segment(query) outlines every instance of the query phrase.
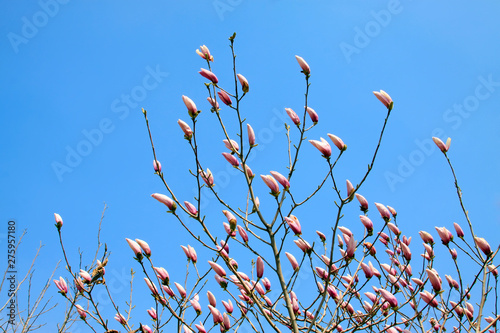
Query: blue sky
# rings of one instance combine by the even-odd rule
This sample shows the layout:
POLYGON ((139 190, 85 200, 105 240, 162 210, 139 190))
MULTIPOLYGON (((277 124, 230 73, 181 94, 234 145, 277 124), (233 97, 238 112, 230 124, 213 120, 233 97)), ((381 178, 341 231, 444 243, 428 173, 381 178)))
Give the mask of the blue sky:
MULTIPOLYGON (((14 218, 19 232, 27 228, 27 235, 17 257, 20 272, 26 269, 40 241, 44 246, 36 267, 36 275, 45 280, 61 257, 52 213, 60 213, 65 222, 63 230, 73 260, 77 260, 79 246, 87 260, 93 255, 97 225, 105 202, 108 206, 101 235, 112 253, 110 271, 118 277, 135 267, 124 237, 144 239, 166 259, 161 265, 174 272, 176 267, 184 268, 184 257, 179 245, 194 242, 149 195, 155 192, 166 192, 152 170, 152 155, 140 107, 147 108, 158 154, 168 179, 182 200, 193 200, 195 185, 187 171, 194 163, 176 120, 189 120, 181 96, 190 96, 202 111, 200 139, 207 162, 221 184, 220 193, 237 201, 241 196, 236 178, 221 155, 223 134, 211 131, 216 122, 208 107, 204 82, 197 72, 206 65, 194 51, 205 43, 216 58, 212 68, 222 82, 232 80, 228 36, 237 31, 236 47, 238 71, 250 81, 250 92, 243 102, 243 111, 261 143, 252 165, 256 174, 267 174, 271 169, 286 173, 286 139, 281 121, 286 120, 285 106, 298 110, 303 106, 304 81, 294 57, 300 54, 312 68, 309 104, 319 113, 319 124, 307 135, 313 140, 332 132, 342 138, 349 147, 337 170, 338 180, 358 181, 366 168, 385 113, 371 91, 383 89, 393 97, 395 105, 375 168, 360 192, 371 202, 381 202, 397 208, 404 233, 417 239, 417 232, 423 228, 433 232, 435 225, 451 227, 453 222, 465 223, 457 202, 451 175, 441 154, 430 142, 431 136, 453 137, 450 152, 476 232, 498 246, 500 219, 499 164, 500 47, 499 4, 491 2, 448 1, 437 3, 410 1, 265 1, 225 0, 182 2, 87 2, 51 1, 4 3, 0 23, 2 125, 0 135, 3 158, 0 164, 1 194, 0 207, 2 247, 6 246, 7 221, 14 218)), ((325 170, 324 162, 312 146, 306 146, 298 173, 303 189, 314 188, 316 170, 325 170)), ((310 222, 301 217, 307 239, 319 228, 327 229, 331 203, 325 197, 311 202, 310 222)), ((223 221, 214 199, 206 198, 207 213, 216 213, 215 224, 223 221)), ((117 278, 118 297, 128 298, 123 278, 117 278)), ((265 187, 257 180, 261 198, 265 198, 265 187)), ((56 275, 65 275, 62 264, 56 275)), ((144 298, 144 309, 151 307, 144 298)), ((137 274, 137 286, 143 278, 137 274)), ((48 293, 56 294, 53 285, 48 293)))

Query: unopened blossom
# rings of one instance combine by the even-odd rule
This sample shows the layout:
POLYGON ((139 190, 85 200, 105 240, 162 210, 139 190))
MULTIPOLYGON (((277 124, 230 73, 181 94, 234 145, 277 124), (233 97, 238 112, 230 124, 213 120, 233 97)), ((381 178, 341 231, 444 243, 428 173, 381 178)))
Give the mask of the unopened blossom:
POLYGON ((211 291, 207 291, 207 298, 211 306, 216 307, 216 299, 212 292, 211 291))
POLYGON ((195 326, 198 330, 199 333, 207 333, 207 332, 203 325, 201 321, 200 320, 200 324, 195 324, 195 326))
POLYGON ((435 227, 435 228, 439 235, 443 244, 446 245, 453 239, 453 235, 452 234, 449 230, 444 227, 435 227))
POLYGON ((321 138, 320 137, 320 141, 314 140, 309 140, 309 142, 321 152, 325 158, 329 158, 331 155, 331 147, 327 141, 325 139, 321 138))
POLYGON ((264 263, 263 259, 259 256, 256 261, 256 268, 257 276, 259 279, 263 277, 264 269, 264 263))
POLYGON ((321 232, 317 230, 316 232, 322 242, 325 242, 326 240, 326 236, 321 232))
POLYGON ((224 139, 223 142, 224 143, 226 148, 233 152, 237 152, 239 150, 239 146, 237 142, 231 139, 230 140, 224 139))
POLYGON ((299 116, 297 115, 293 109, 289 108, 285 108, 285 110, 288 115, 294 124, 298 126, 301 123, 300 120, 299 116))
POLYGON ((420 292, 420 296, 424 302, 428 304, 432 307, 437 307, 438 305, 438 301, 435 297, 435 295, 434 295, 429 292, 424 290, 423 292, 420 292))
POLYGON ((234 167, 238 167, 240 164, 237 158, 233 155, 229 153, 225 152, 222 153, 222 154, 227 161, 234 167))
POLYGON ((271 192, 272 195, 276 196, 280 193, 278 184, 274 178, 270 175, 261 175, 262 180, 264 181, 266 185, 270 188, 271 192))
POLYGON ((225 277, 226 275, 226 273, 224 269, 218 264, 214 262, 210 261, 208 261, 208 262, 211 267, 215 272, 217 274, 222 277, 225 277))
POLYGON ((383 205, 379 203, 375 203, 375 205, 379 212, 382 218, 387 222, 389 222, 391 218, 391 215, 389 210, 383 205))
POLYGON ((400 245, 401 247, 401 249, 406 260, 410 261, 412 256, 411 254, 411 250, 410 250, 409 246, 402 242, 400 245))
POLYGON ((294 233, 296 235, 301 235, 301 226, 299 221, 297 217, 293 215, 290 215, 290 217, 284 217, 285 220, 290 228, 294 233))
POLYGON ((166 205, 170 210, 171 211, 175 211, 177 207, 177 206, 174 200, 163 194, 158 193, 154 193, 150 196, 156 199, 158 201, 166 205))
POLYGON ((462 238, 464 237, 464 233, 462 229, 459 224, 455 222, 454 225, 455 230, 457 235, 457 237, 462 238))
POLYGON ((389 210, 393 217, 396 217, 397 216, 397 212, 393 207, 389 206, 387 206, 388 210, 389 210))
POLYGON ((453 279, 450 275, 445 275, 445 277, 450 287, 455 288, 457 290, 459 290, 459 285, 457 281, 453 279))
POLYGON ((297 55, 295 57, 301 68, 303 73, 307 76, 310 74, 310 67, 305 60, 301 57, 297 55))
POLYGON ((59 229, 63 226, 63 221, 60 215, 56 213, 54 213, 55 221, 56 222, 55 226, 59 229))
POLYGON ((425 243, 431 244, 435 243, 434 242, 432 235, 425 231, 420 231, 419 234, 422 239, 425 243))
POLYGON ((255 146, 255 139, 256 139, 254 131, 250 124, 247 124, 247 128, 249 144, 251 147, 255 146))
POLYGON ((66 281, 64 280, 61 276, 59 280, 53 280, 57 287, 60 291, 61 294, 65 295, 68 291, 68 289, 66 281))
POLYGON ((147 312, 153 320, 156 320, 157 318, 157 314, 155 309, 153 308, 149 309, 148 308, 147 312))
POLYGON ((144 253, 147 257, 151 255, 151 250, 148 244, 144 241, 139 239, 135 239, 135 240, 139 245, 144 253))
POLYGON ((450 249, 450 253, 453 259, 457 259, 458 254, 457 253, 456 249, 450 249))
POLYGON ((91 282, 92 278, 88 272, 82 269, 80 269, 80 273, 79 274, 87 283, 91 282))
POLYGON ((85 286, 84 288, 83 280, 81 278, 76 278, 74 281, 76 289, 77 287, 78 292, 82 292, 85 291, 85 286))
POLYGON ((311 120, 314 124, 317 124, 319 119, 318 115, 315 111, 315 110, 309 107, 306 107, 306 111, 308 114, 311 120))
POLYGON ((219 104, 215 99, 211 97, 207 97, 207 100, 212 107, 212 111, 216 111, 220 109, 219 104))
POLYGON ((226 92, 221 90, 217 93, 222 102, 227 105, 232 105, 232 102, 229 96, 226 92))
POLYGON ((181 298, 185 298, 187 294, 183 286, 176 282, 174 282, 175 285, 181 297, 181 298))
POLYGON ((363 262, 361 262, 361 266, 363 271, 364 272, 367 279, 369 279, 373 276, 373 272, 369 265, 363 262))
POLYGON ((223 213, 227 219, 231 229, 231 231, 234 231, 236 228, 237 220, 235 216, 229 211, 227 210, 222 210, 223 213))
POLYGON ((299 269, 299 265, 296 259, 291 253, 285 252, 285 254, 290 262, 294 271, 298 271, 299 269))
POLYGON ((212 83, 216 84, 218 83, 218 79, 216 75, 212 72, 206 69, 202 68, 201 69, 199 73, 199 74, 204 77, 211 81, 212 83))
POLYGON ((178 123, 184 133, 184 137, 188 140, 191 140, 193 133, 193 132, 189 125, 185 122, 180 119, 179 118, 178 123))
POLYGON ((187 210, 191 215, 196 216, 198 212, 195 206, 189 202, 188 201, 184 201, 185 206, 187 210))
POLYGON ((142 252, 141 248, 139 244, 133 240, 126 238, 126 240, 128 244, 133 251, 136 257, 136 258, 140 260, 142 257, 142 252))
POLYGON ((339 137, 329 133, 327 134, 330 139, 334 144, 340 151, 343 151, 347 149, 347 147, 345 144, 339 137))
POLYGON ((189 255, 192 261, 192 262, 196 264, 197 260, 197 254, 195 250, 192 246, 188 245, 188 249, 189 255))
POLYGON ((208 60, 206 61, 212 61, 213 63, 214 59, 212 55, 211 55, 209 50, 207 46, 205 45, 201 45, 199 51, 197 48, 196 53, 199 55, 204 59, 208 60))
POLYGON ((183 101, 186 106, 188 110, 188 114, 193 118, 197 116, 199 113, 195 104, 189 97, 183 95, 182 97, 183 101))
POLYGON ((439 292, 441 289, 441 280, 439 276, 435 270, 427 269, 426 268, 426 272, 433 288, 435 290, 433 291, 439 292))
POLYGON ((488 266, 489 271, 496 277, 497 275, 498 277, 498 270, 496 266, 492 264, 491 264, 489 265, 488 266))
POLYGON ((271 284, 270 280, 266 277, 267 278, 263 278, 262 281, 263 284, 267 291, 269 291, 271 288, 271 284))
POLYGON ((388 291, 384 289, 380 289, 378 290, 384 300, 388 302, 392 308, 399 306, 396 298, 393 294, 388 291))
POLYGON ((492 252, 490 246, 487 241, 483 238, 478 237, 474 237, 475 242, 476 244, 481 250, 485 255, 489 256, 492 252))
POLYGON ((352 184, 349 180, 346 180, 347 193, 347 197, 350 198, 351 198, 354 193, 355 190, 352 184))
POLYGON ((228 302, 224 301, 222 301, 222 303, 227 312, 231 314, 234 310, 233 304, 232 304, 231 300, 228 300, 228 302))
POLYGON ((248 81, 243 75, 239 74, 237 74, 237 77, 240 82, 242 89, 242 90, 244 93, 248 93, 249 91, 249 85, 248 81))
POLYGON ((120 324, 124 325, 126 324, 126 320, 124 316, 118 313, 118 314, 115 315, 114 319, 118 321, 120 324))
POLYGON ((157 276, 160 280, 162 284, 166 284, 165 285, 169 283, 169 275, 165 268, 161 267, 153 267, 154 270, 157 276))
POLYGON ((249 164, 245 164, 244 167, 245 172, 249 180, 252 180, 255 176, 255 175, 251 169, 248 165, 249 164))
POLYGON ((396 236, 400 234, 401 233, 399 229, 396 225, 392 223, 388 223, 387 225, 388 227, 396 236))
POLYGON ((240 236, 245 243, 247 243, 249 238, 248 239, 248 235, 244 228, 242 226, 238 225, 238 227, 237 225, 238 231, 240 235, 240 236))
POLYGON ((161 168, 161 163, 159 161, 155 160, 153 162, 154 171, 156 172, 160 172, 161 174, 162 166, 161 168))
POLYGON ((294 242, 303 252, 310 253, 312 249, 309 243, 306 241, 302 239, 298 239, 300 240, 294 240, 294 242))
POLYGON ((234 229, 233 231, 231 227, 228 223, 224 222, 223 221, 223 225, 224 229, 229 236, 231 237, 235 237, 236 236, 236 232, 234 229))
POLYGON ((438 148, 444 153, 446 153, 449 149, 451 141, 451 138, 448 138, 446 142, 446 144, 440 139, 436 137, 432 137, 432 139, 438 148))
POLYGON ((373 91, 374 95, 386 106, 389 111, 391 111, 393 107, 393 101, 392 99, 385 91, 381 90, 379 92, 375 91, 373 91))
POLYGON ((360 219, 362 223, 365 227, 369 236, 371 236, 373 233, 373 223, 368 217, 364 215, 360 215, 360 219))
POLYGON ((287 178, 278 172, 274 171, 270 171, 271 175, 282 185, 285 190, 287 190, 290 188, 290 184, 287 178))
POLYGON ((144 280, 149 288, 153 295, 159 295, 158 290, 156 286, 149 278, 145 277, 144 280))
POLYGON ((209 188, 213 187, 214 183, 214 176, 208 167, 206 172, 203 170, 198 170, 200 175, 205 183, 209 188))
POLYGON ((350 237, 349 240, 349 242, 347 244, 346 254, 347 258, 352 258, 354 257, 354 253, 356 249, 356 243, 354 239, 354 237, 350 237))
POLYGON ((213 305, 208 305, 209 308, 213 318, 214 324, 222 323, 223 321, 223 317, 219 310, 212 306, 213 305))
POLYGON ((367 250, 369 250, 371 255, 374 256, 376 255, 376 249, 373 245, 372 243, 368 242, 364 242, 363 244, 367 250))
POLYGON ((75 305, 76 308, 79 315, 82 320, 86 320, 85 319, 87 315, 86 312, 83 308, 83 307, 77 304, 78 305, 75 305))

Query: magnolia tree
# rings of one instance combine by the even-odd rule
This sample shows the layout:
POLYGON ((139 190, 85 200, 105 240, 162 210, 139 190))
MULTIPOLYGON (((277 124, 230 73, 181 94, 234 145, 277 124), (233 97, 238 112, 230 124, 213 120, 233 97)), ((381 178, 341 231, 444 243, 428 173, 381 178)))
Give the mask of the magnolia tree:
POLYGON ((463 228, 457 223, 418 233, 420 237, 405 235, 397 220, 396 210, 381 203, 371 203, 359 193, 373 167, 394 104, 390 96, 382 90, 374 93, 387 112, 367 170, 356 184, 334 176, 334 169, 348 149, 342 139, 333 134, 313 134, 312 130, 318 122, 318 115, 308 104, 311 70, 304 58, 296 56, 305 84, 305 108, 298 113, 289 108, 285 109, 291 120, 290 126, 285 123, 288 154, 285 174, 272 170, 256 177, 248 163, 258 143, 252 127, 241 112, 241 105, 249 90, 249 82, 236 70, 234 35, 229 38, 232 55, 234 82, 221 83, 212 69, 213 56, 205 45, 195 51, 207 64, 199 73, 205 79, 211 116, 217 118, 225 147, 222 155, 239 173, 245 184, 246 199, 235 205, 217 191, 212 173, 208 167, 212 160, 204 160, 197 142, 197 128, 203 124, 198 108, 188 96, 181 96, 189 114, 178 123, 194 156, 193 174, 197 188, 197 197, 188 201, 178 195, 172 182, 174 175, 165 175, 155 150, 146 110, 143 110, 154 156, 154 170, 165 188, 164 194, 154 193, 152 197, 168 208, 169 218, 181 224, 192 238, 181 245, 188 260, 186 277, 175 282, 169 275, 164 256, 142 239, 125 239, 133 252, 140 283, 145 283, 151 292, 150 302, 146 305, 114 300, 106 281, 105 266, 111 261, 106 248, 91 263, 81 263, 77 270, 68 260, 63 241, 63 219, 54 214, 68 273, 54 282, 69 305, 59 331, 66 331, 72 322, 81 320, 92 331, 116 332, 117 328, 129 332, 268 332, 423 332, 452 330, 458 332, 495 332, 499 315, 497 308, 497 264, 493 261, 499 249, 493 250, 485 239, 476 235, 464 205, 453 167, 447 153, 450 147, 450 139, 445 143, 438 138, 432 138, 449 164, 464 217, 463 228), (302 237, 301 216, 295 212, 320 193, 329 191, 335 214, 323 217, 329 227, 316 231, 317 238, 302 237), (311 148, 323 157, 324 171, 321 180, 311 193, 296 193, 294 185, 300 155, 311 148), (202 199, 202 191, 210 191, 219 203, 224 226, 207 222, 202 199), (104 315, 102 307, 93 295, 104 288, 116 315, 112 321, 104 315), (352 218, 358 226, 341 223, 346 207, 359 204, 361 215, 352 218), (449 271, 436 265, 434 251, 437 246, 448 249, 447 259, 449 271), (136 311, 147 311, 151 321, 139 322, 133 318, 136 311), (257 193, 255 186, 260 181, 269 187, 270 193, 257 193), (306 142, 306 134, 329 137, 306 142), (226 117, 237 117, 236 127, 228 124, 226 117), (305 271, 311 277, 305 281, 297 280, 305 271), (364 231, 354 234, 349 228, 364 231), (261 210, 260 201, 267 209, 261 210))

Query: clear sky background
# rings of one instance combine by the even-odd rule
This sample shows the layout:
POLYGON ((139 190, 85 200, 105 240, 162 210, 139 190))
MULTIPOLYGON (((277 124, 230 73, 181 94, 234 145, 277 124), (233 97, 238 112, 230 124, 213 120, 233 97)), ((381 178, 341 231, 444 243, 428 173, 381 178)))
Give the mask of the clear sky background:
MULTIPOLYGON (((251 165, 256 174, 268 174, 270 169, 286 173, 286 139, 282 121, 290 122, 283 109, 288 106, 298 111, 303 107, 304 80, 294 56, 301 55, 312 68, 309 104, 319 115, 319 123, 307 136, 314 140, 332 133, 340 136, 349 147, 336 172, 339 182, 360 180, 372 155, 386 111, 371 91, 383 89, 392 96, 395 106, 374 170, 360 192, 371 202, 386 203, 398 209, 399 223, 405 234, 413 237, 415 250, 421 251, 418 230, 427 229, 437 236, 433 226, 446 226, 451 230, 453 221, 465 225, 446 160, 430 141, 431 137, 452 138, 450 152, 477 235, 486 237, 495 248, 499 244, 500 205, 498 148, 500 144, 500 28, 498 22, 500 6, 497 2, 443 1, 260 1, 238 0, 118 2, 47 1, 3 2, 0 17, 0 99, 2 116, 0 138, 2 157, 0 164, 0 234, 2 251, 6 251, 7 220, 17 220, 18 235, 27 228, 27 234, 17 255, 19 275, 26 271, 40 241, 44 246, 36 265, 37 284, 44 281, 62 257, 52 213, 60 213, 64 220, 63 234, 74 266, 78 266, 78 247, 84 252, 84 262, 91 258, 95 250, 97 228, 104 202, 108 205, 100 236, 112 253, 108 271, 122 305, 128 298, 126 273, 138 268, 124 239, 139 238, 149 242, 159 261, 176 279, 184 279, 185 258, 179 246, 195 243, 149 194, 165 191, 152 169, 152 156, 141 107, 147 108, 158 154, 168 180, 180 199, 192 201, 196 185, 186 170, 194 167, 189 148, 176 121, 189 120, 181 95, 188 95, 203 112, 199 117, 200 141, 206 165, 215 173, 221 195, 233 198, 233 203, 242 207, 245 194, 223 156, 222 133, 215 131, 215 119, 209 110, 203 78, 197 73, 206 63, 194 52, 200 45, 207 44, 215 58, 213 69, 224 87, 232 82, 228 36, 236 32, 237 71, 250 81, 250 91, 241 107, 256 132, 260 146, 251 165)), ((327 232, 334 208, 327 194, 296 213, 304 228, 304 238, 313 240, 316 228, 327 232)), ((294 186, 313 189, 326 164, 315 149, 307 143, 294 186)), ((205 197, 204 205, 223 236, 221 209, 211 197, 205 197)), ((53 284, 48 292, 60 306, 47 320, 50 327, 62 319, 62 300, 53 284)), ((147 297, 137 296, 136 318, 145 318, 145 310, 152 305, 147 297)), ((355 206, 342 224, 360 230, 355 206)), ((268 191, 258 178, 254 183, 265 206, 268 191)), ((143 290, 142 274, 137 273, 137 291, 143 290)), ((55 276, 68 276, 61 264, 55 276)))

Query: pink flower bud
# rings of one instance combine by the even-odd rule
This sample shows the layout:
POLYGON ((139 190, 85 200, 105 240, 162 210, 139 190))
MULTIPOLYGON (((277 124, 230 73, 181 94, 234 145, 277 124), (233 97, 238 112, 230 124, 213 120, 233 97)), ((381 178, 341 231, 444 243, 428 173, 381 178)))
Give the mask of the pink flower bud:
POLYGON ((223 317, 219 310, 212 306, 213 305, 208 305, 209 308, 212 315, 213 319, 215 325, 223 322, 223 317))
POLYGON ((370 267, 369 265, 368 265, 363 262, 361 262, 361 265, 362 269, 365 274, 366 278, 369 279, 373 276, 373 272, 370 267))
POLYGON ((83 292, 85 290, 82 279, 80 278, 78 278, 74 280, 75 286, 79 292, 83 292))
POLYGON ((201 170, 198 170, 200 175, 204 181, 206 185, 210 188, 213 187, 214 183, 214 178, 212 173, 207 167, 207 171, 206 172, 200 169, 201 170))
POLYGON ((162 288, 170 297, 175 297, 175 295, 173 291, 169 286, 163 285, 162 288))
POLYGON ((59 229, 62 227, 63 223, 63 221, 60 215, 56 213, 54 213, 55 220, 56 222, 55 226, 59 229))
POLYGON ((142 249, 142 250, 146 256, 150 256, 151 255, 151 251, 149 245, 144 241, 139 239, 135 239, 135 241, 139 244, 142 249))
POLYGON ((157 193, 152 193, 154 194, 150 195, 158 201, 164 204, 168 207, 170 211, 175 211, 177 207, 176 203, 172 199, 165 195, 157 193))
POLYGON ((126 238, 126 240, 128 244, 133 251, 136 256, 137 260, 138 259, 142 258, 142 251, 140 245, 136 242, 130 239, 126 238))
POLYGON ((346 254, 347 258, 353 258, 356 248, 356 243, 354 239, 354 237, 350 237, 349 240, 349 242, 347 244, 346 254))
POLYGON ((207 291, 207 298, 211 306, 216 307, 216 299, 212 292, 211 291, 207 291))
POLYGON ((385 92, 386 91, 380 90, 380 92, 375 91, 373 92, 376 97, 386 106, 389 111, 391 111, 393 107, 393 102, 392 98, 385 92))
POLYGON ((65 280, 64 280, 61 276, 59 280, 53 280, 57 287, 60 291, 60 293, 64 295, 68 292, 68 288, 65 280))
POLYGON ((275 171, 270 171, 271 175, 282 185, 285 190, 288 190, 290 186, 290 184, 287 178, 281 174, 275 171))
POLYGON ((438 228, 440 227, 435 227, 435 228, 439 235, 441 239, 443 244, 446 245, 453 239, 453 236, 451 232, 444 227, 438 228))
POLYGON ((82 278, 87 282, 90 283, 92 280, 92 278, 88 272, 82 269, 80 269, 80 273, 79 273, 82 278))
POLYGON ((224 104, 228 105, 228 106, 232 104, 232 102, 228 94, 224 91, 220 91, 217 93, 219 97, 224 104))
POLYGON ((393 217, 396 217, 397 216, 397 212, 393 207, 389 206, 387 206, 388 210, 389 210, 393 217))
POLYGON ((227 139, 224 139, 223 142, 224 143, 226 148, 233 152, 237 152, 239 150, 239 146, 236 141, 232 140, 232 138, 229 142, 227 139))
POLYGON ((310 68, 306 61, 301 57, 296 55, 297 56, 295 56, 298 63, 302 70, 302 74, 303 72, 307 77, 310 73, 310 68))
POLYGON ((247 165, 249 164, 245 164, 244 167, 245 171, 247 175, 250 180, 254 178, 255 176, 253 172, 249 166, 247 165))
POLYGON ((208 261, 208 262, 211 267, 215 272, 218 275, 222 277, 225 277, 226 275, 226 273, 224 269, 218 264, 214 262, 210 261, 208 261))
POLYGON ((299 269, 299 265, 295 257, 290 253, 286 252, 285 254, 290 262, 294 271, 298 271, 299 269))
POLYGON ((188 249, 189 255, 193 263, 196 263, 197 261, 197 254, 195 250, 192 246, 188 245, 188 249))
POLYGON ((410 261, 411 259, 411 252, 410 248, 406 244, 402 242, 400 245, 401 247, 401 249, 406 260, 410 261))
POLYGON ((450 287, 455 288, 457 290, 459 290, 459 285, 457 281, 453 279, 450 275, 445 275, 445 277, 450 287))
POLYGON ((232 304, 231 300, 228 300, 228 302, 222 301, 223 305, 227 312, 231 314, 234 310, 233 304, 232 304))
POLYGON ((420 231, 419 234, 424 242, 426 243, 433 244, 434 242, 432 235, 425 231, 420 231))
POLYGON ((488 266, 489 271, 496 277, 497 275, 498 277, 498 271, 496 266, 492 264, 491 264, 489 265, 488 266))
POLYGON ((118 313, 118 314, 115 315, 114 319, 118 321, 120 324, 124 325, 126 324, 126 320, 124 316, 118 313))
POLYGON ((294 242, 302 251, 306 253, 310 253, 312 249, 309 243, 306 241, 302 239, 298 239, 300 240, 294 240, 294 242))
POLYGON ((347 147, 342 140, 338 137, 332 134, 329 133, 327 134, 330 139, 340 151, 343 151, 347 149, 347 147))
POLYGON ((178 123, 184 133, 184 137, 188 140, 191 140, 193 134, 192 130, 189 125, 180 119, 179 118, 178 123))
POLYGON ((238 167, 240 164, 238 160, 235 156, 230 154, 231 153, 224 152, 222 154, 227 161, 234 167, 238 167))
POLYGON ((155 309, 153 308, 149 309, 148 308, 147 312, 153 320, 156 320, 157 318, 157 314, 155 309))
POLYGON ((436 292, 439 292, 441 289, 441 280, 439 276, 435 270, 427 269, 426 270, 427 274, 430 282, 436 292))
POLYGON ((220 109, 218 102, 214 99, 210 97, 207 97, 207 101, 209 102, 212 107, 212 111, 216 111, 220 109))
POLYGON ((249 238, 248 239, 248 235, 247 233, 244 229, 243 227, 238 225, 238 227, 237 225, 238 231, 240 235, 240 236, 245 243, 247 243, 249 238))
POLYGON ((200 320, 200 324, 195 324, 195 326, 198 330, 199 333, 207 333, 207 332, 203 325, 201 321, 200 320))
POLYGON ((181 284, 180 286, 180 284, 176 282, 174 283, 181 297, 181 298, 185 298, 187 294, 185 290, 181 284))
POLYGON ((235 231, 231 229, 231 227, 228 223, 224 222, 223 221, 223 226, 226 232, 230 237, 234 237, 236 236, 236 232, 235 231))
POLYGON ((262 180, 264 181, 266 185, 270 188, 271 192, 272 195, 276 196, 280 193, 278 184, 274 178, 270 175, 261 175, 262 180))
POLYGON ((311 120, 314 124, 317 124, 319 119, 318 114, 311 108, 310 107, 306 107, 306 111, 308 114, 311 120))
POLYGON ((161 168, 161 163, 159 161, 155 160, 153 162, 154 171, 157 172, 161 173, 162 167, 161 168))
POLYGON ((259 279, 263 277, 264 269, 264 263, 263 259, 259 256, 257 259, 256 264, 256 268, 257 276, 259 279))
POLYGON ((476 237, 474 237, 475 242, 477 246, 482 250, 485 255, 489 256, 492 253, 491 250, 490 246, 484 238, 476 237))
POLYGON ((438 148, 444 153, 446 153, 449 149, 451 141, 451 138, 448 138, 446 144, 440 139, 436 137, 432 137, 432 139, 438 148))
POLYGON ((373 233, 373 223, 367 216, 361 215, 360 214, 360 219, 362 223, 365 227, 367 231, 368 235, 372 235, 373 233))
POLYGON ((271 288, 271 284, 270 280, 266 277, 267 278, 263 278, 262 281, 263 284, 267 291, 269 291, 271 288))
POLYGON ((462 238, 464 237, 464 233, 462 229, 458 223, 454 223, 454 227, 457 234, 457 237, 462 238))
POLYGON ((248 93, 249 91, 249 85, 248 81, 243 75, 239 74, 237 74, 237 77, 240 82, 241 86, 242 86, 242 90, 244 93, 248 93))
POLYGON ((435 298, 436 297, 427 291, 422 291, 424 292, 420 292, 420 296, 424 302, 428 304, 432 307, 437 307, 438 305, 438 300, 435 298))
POLYGON ((169 275, 167 271, 162 267, 153 267, 154 271, 155 271, 157 276, 163 284, 168 284, 169 282, 169 275))
POLYGON ((218 83, 218 79, 214 73, 206 69, 202 68, 201 67, 201 71, 198 73, 202 76, 206 78, 212 82, 212 83, 216 84, 218 83))
POLYGON ((231 231, 235 231, 236 227, 237 221, 235 217, 230 211, 224 210, 223 209, 223 213, 227 219, 229 223, 231 230, 231 231))
POLYGON ((393 306, 393 308, 398 306, 398 303, 396 298, 393 294, 388 291, 384 289, 379 289, 379 292, 384 299, 386 301, 389 303, 392 308, 393 306))
POLYGON ((450 253, 453 259, 457 259, 458 254, 457 253, 456 249, 450 249, 450 253))
POLYGON ((255 134, 253 128, 249 125, 251 124, 247 124, 247 128, 249 144, 252 148, 255 144, 255 138, 256 140, 255 134))
POLYGON ((185 206, 188 211, 192 216, 196 216, 198 212, 195 206, 189 202, 188 201, 184 201, 185 206))
POLYGON ((316 231, 317 234, 322 242, 325 242, 326 241, 326 237, 322 232, 318 231, 316 231))
POLYGON ((188 110, 188 114, 193 118, 197 116, 199 113, 195 104, 189 97, 183 95, 182 97, 183 101, 186 106, 188 110))
POLYGON ((223 316, 223 320, 222 324, 221 329, 224 328, 224 330, 229 330, 230 326, 231 327, 229 315, 228 317, 227 313, 224 313, 223 316))
POLYGON ((399 229, 396 225, 392 223, 388 223, 387 225, 390 230, 397 236, 401 233, 399 229))
POLYGON ((351 198, 354 193, 354 189, 355 190, 352 184, 349 180, 346 180, 347 193, 347 197, 350 198, 351 198))
POLYGON ((204 59, 205 59, 208 61, 212 61, 213 63, 214 59, 213 57, 210 53, 209 49, 204 45, 200 46, 200 50, 197 49, 196 52, 199 55, 204 59))
POLYGON ((153 295, 159 295, 158 292, 158 290, 156 286, 149 278, 145 277, 144 280, 149 288, 153 295))
POLYGON ((293 215, 290 215, 290 217, 284 217, 285 220, 290 228, 294 233, 296 235, 301 235, 301 226, 299 221, 297 217, 293 215))
POLYGON ((309 142, 323 154, 323 156, 327 158, 331 156, 331 147, 325 139, 321 138, 319 139, 322 141, 313 140, 309 140, 309 142))
POLYGON ((79 315, 82 320, 86 320, 85 319, 87 315, 86 312, 83 308, 83 307, 77 304, 78 305, 75 305, 76 308, 79 315))
POLYGON ((387 222, 389 222, 391 218, 391 215, 388 209, 383 205, 379 203, 375 203, 375 205, 379 212, 382 218, 387 222))
POLYGON ((292 121, 295 125, 299 126, 301 122, 299 116, 290 108, 285 108, 285 110, 288 115, 292 121))

